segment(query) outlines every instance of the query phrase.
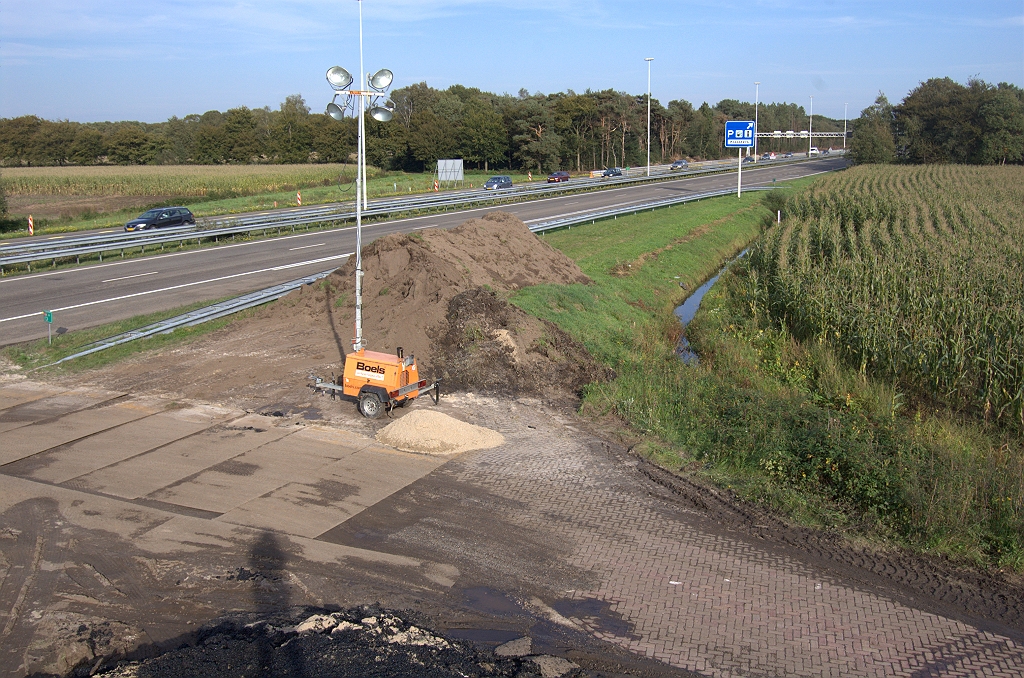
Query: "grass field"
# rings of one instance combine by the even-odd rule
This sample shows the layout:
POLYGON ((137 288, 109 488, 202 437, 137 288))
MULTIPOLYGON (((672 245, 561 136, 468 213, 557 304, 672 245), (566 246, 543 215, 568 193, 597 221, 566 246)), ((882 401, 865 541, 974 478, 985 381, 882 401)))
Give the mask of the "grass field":
MULTIPOLYGON (((592 286, 528 288, 513 296, 512 302, 563 327, 620 375, 613 382, 591 387, 584 397, 583 411, 596 415, 612 412, 624 419, 641 441, 637 449, 670 470, 703 478, 810 525, 877 542, 896 543, 921 552, 938 553, 982 565, 1024 569, 1024 449, 1016 432, 915 397, 886 375, 878 378, 816 335, 797 337, 766 309, 748 258, 735 263, 708 295, 686 334, 702 359, 698 367, 683 366, 674 351, 680 328, 670 313, 682 297, 679 280, 691 288, 719 268, 720 263, 768 227, 767 242, 772 240, 771 217, 780 200, 770 199, 771 209, 722 197, 696 206, 605 222, 548 236, 548 242, 569 254, 596 283, 592 286)), ((811 182, 786 203, 803 205, 832 192, 885 184, 886 170, 868 168, 811 182)), ((866 188, 856 201, 867 210, 874 188, 866 188)), ((802 302, 818 309, 823 292, 802 302)), ((920 185, 926 171, 905 180, 920 185)), ((782 229, 791 229, 796 216, 790 213, 782 229)), ((983 214, 984 204, 964 207, 983 214)), ((810 263, 793 265, 804 272, 810 263)))
MULTIPOLYGON (((355 165, 310 164, 306 165, 239 165, 38 167, 3 168, 0 179, 12 206, 10 217, 0 230, 22 236, 27 228, 27 215, 35 210, 36 231, 43 234, 119 226, 148 207, 159 205, 184 205, 202 217, 282 207, 294 207, 297 203, 297 192, 301 192, 303 205, 309 205, 352 200, 355 192, 355 165)), ((433 175, 382 171, 369 166, 367 188, 369 197, 423 193, 433 190, 433 175)), ((493 173, 466 171, 465 186, 481 186, 493 173)), ((525 175, 513 175, 514 182, 521 183, 528 179, 525 175)))

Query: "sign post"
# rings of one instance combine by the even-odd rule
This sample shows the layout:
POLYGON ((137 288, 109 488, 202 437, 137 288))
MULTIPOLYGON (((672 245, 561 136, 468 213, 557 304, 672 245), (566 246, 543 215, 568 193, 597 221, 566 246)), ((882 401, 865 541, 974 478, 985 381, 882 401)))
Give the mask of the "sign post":
POLYGON ((47 310, 43 311, 45 320, 48 326, 48 344, 52 345, 52 328, 53 316, 52 311, 47 310))
POLYGON ((725 128, 725 148, 738 148, 738 174, 737 197, 741 197, 742 175, 742 148, 750 148, 754 146, 755 133, 755 121, 727 121, 725 128))

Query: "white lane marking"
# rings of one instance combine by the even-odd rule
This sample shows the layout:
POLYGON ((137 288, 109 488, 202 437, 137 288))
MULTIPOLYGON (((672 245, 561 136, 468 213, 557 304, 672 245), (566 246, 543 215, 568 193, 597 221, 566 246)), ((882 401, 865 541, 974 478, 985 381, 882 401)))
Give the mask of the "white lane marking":
MULTIPOLYGON (((353 253, 327 257, 251 271, 198 281, 152 290, 92 301, 69 306, 51 309, 52 312, 71 310, 106 303, 171 291, 189 287, 241 277, 260 273, 277 271, 342 259, 350 257, 353 253)), ((0 319, 0 323, 37 316, 42 312, 34 312, 27 314, 0 319)))
MULTIPOLYGON (((273 242, 315 235, 324 235, 320 231, 313 233, 304 233, 251 242, 222 245, 212 248, 150 256, 143 259, 128 260, 84 266, 66 270, 12 277, 0 280, 0 285, 18 282, 25 280, 31 281, 42 277, 92 271, 101 268, 126 265, 197 254, 206 254, 224 250, 247 246, 272 244, 273 242)), ((355 229, 355 226, 333 229, 333 232, 342 232, 355 229)))
MULTIPOLYGON (((146 257, 147 261, 190 255, 208 254, 238 247, 272 244, 284 240, 324 234, 321 230, 313 233, 295 234, 251 242, 239 243, 183 252, 146 257)), ((55 275, 66 275, 78 272, 87 272, 98 268, 139 263, 139 259, 100 264, 89 265, 67 270, 17 276, 0 280, 0 285, 32 280, 55 275)), ((434 214, 382 222, 374 222, 374 226, 386 224, 393 225, 438 218, 438 215, 434 214)), ((566 196, 553 196, 511 205, 507 207, 531 206, 550 201, 564 200, 566 196)), ((487 206, 461 211, 457 214, 471 214, 477 212, 500 211, 501 206, 487 206)), ((599 190, 593 193, 606 194, 629 190, 636 187, 618 187, 599 190)), ((682 176, 677 179, 665 181, 660 184, 668 184, 705 177, 699 176, 682 176)), ((589 210, 583 210, 571 213, 526 221, 528 223, 581 213, 589 210)), ((780 166, 749 168, 746 172, 758 172, 778 169, 780 166)), ((835 170, 824 170, 783 180, 791 180, 830 172, 835 170)), ((331 229, 330 234, 339 233, 356 229, 354 225, 336 229, 331 229)), ((427 228, 433 225, 425 225, 417 228, 427 228)), ((656 184, 645 184, 650 187, 656 184)))
POLYGON ((154 271, 154 272, 145 273, 132 275, 109 279, 103 280, 100 282, 106 283, 129 279, 134 278, 143 277, 157 274, 158 272, 154 271))
POLYGON ((327 243, 317 243, 317 244, 301 246, 300 247, 290 248, 289 251, 293 251, 323 246, 327 243))

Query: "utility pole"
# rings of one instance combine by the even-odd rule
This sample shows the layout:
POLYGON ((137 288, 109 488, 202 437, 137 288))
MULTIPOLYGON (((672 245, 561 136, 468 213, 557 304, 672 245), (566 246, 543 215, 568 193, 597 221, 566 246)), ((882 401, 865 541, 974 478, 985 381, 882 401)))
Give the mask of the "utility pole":
POLYGON ((813 145, 813 95, 811 95, 810 98, 809 126, 809 138, 808 159, 810 156, 810 150, 813 145))
POLYGON ((755 81, 755 118, 754 141, 754 153, 755 163, 759 160, 757 145, 758 119, 759 88, 759 81, 755 81))
POLYGON ((845 153, 846 148, 847 128, 847 121, 848 117, 847 113, 848 109, 848 103, 844 103, 844 139, 843 148, 845 153))
POLYGON ((651 62, 655 59, 651 58, 644 58, 648 65, 648 81, 647 104, 647 175, 649 178, 651 174, 650 165, 651 135, 651 62))

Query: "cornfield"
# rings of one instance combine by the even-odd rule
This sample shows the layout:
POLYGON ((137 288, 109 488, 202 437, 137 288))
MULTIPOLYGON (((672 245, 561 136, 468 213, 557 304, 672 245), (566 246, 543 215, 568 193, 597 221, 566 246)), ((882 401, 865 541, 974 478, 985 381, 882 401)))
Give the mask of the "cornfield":
POLYGON ((823 179, 808 191, 787 201, 784 222, 770 228, 750 252, 752 306, 788 328, 798 338, 826 343, 845 360, 865 373, 893 380, 909 392, 1018 430, 1024 430, 1024 167, 925 166, 865 166, 823 179))
POLYGON ((68 196, 164 196, 218 199, 336 184, 342 174, 348 182, 354 178, 354 165, 328 164, 309 165, 246 165, 112 166, 4 168, 2 177, 3 187, 9 196, 57 195, 68 196))

